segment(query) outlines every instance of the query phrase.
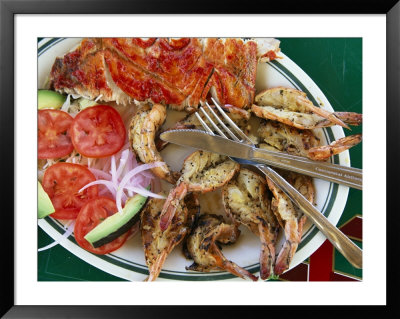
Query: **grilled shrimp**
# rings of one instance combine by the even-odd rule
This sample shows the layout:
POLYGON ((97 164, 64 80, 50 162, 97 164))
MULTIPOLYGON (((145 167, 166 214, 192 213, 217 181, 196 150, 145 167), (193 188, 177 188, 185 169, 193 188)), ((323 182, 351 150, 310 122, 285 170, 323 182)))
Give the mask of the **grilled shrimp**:
MULTIPOLYGON (((141 162, 146 163, 152 163, 158 161, 163 161, 159 152, 157 151, 155 143, 155 137, 157 132, 166 119, 166 107, 160 104, 153 104, 155 105, 146 104, 140 108, 132 119, 129 131, 129 137, 131 146, 141 162)), ((174 185, 177 178, 177 174, 170 171, 169 167, 166 164, 152 169, 152 171, 156 176, 169 182, 174 185)))
POLYGON ((209 272, 214 269, 219 269, 226 270, 239 277, 244 279, 248 278, 254 281, 258 281, 258 278, 246 270, 240 267, 232 261, 227 260, 218 247, 217 243, 226 244, 235 243, 240 233, 240 231, 237 226, 224 223, 222 215, 206 214, 200 216, 192 232, 188 237, 186 243, 189 256, 194 260, 194 263, 185 269, 204 272, 209 272))
POLYGON ((307 157, 309 148, 320 146, 320 140, 315 136, 311 130, 301 130, 276 121, 267 121, 269 120, 261 122, 257 132, 263 141, 260 145, 260 148, 266 148, 271 150, 282 151, 295 155, 307 157))
POLYGON ((277 237, 279 225, 270 207, 270 200, 267 195, 266 182, 264 178, 257 174, 242 167, 237 176, 222 188, 222 198, 225 211, 230 218, 237 224, 241 224, 245 225, 256 235, 260 238, 262 244, 260 258, 260 273, 261 279, 267 279, 270 275, 274 265, 275 259, 275 242, 277 237))
POLYGON ((212 191, 224 185, 238 172, 240 165, 227 157, 215 153, 198 150, 187 157, 183 163, 182 174, 177 182, 176 187, 171 190, 166 200, 161 214, 160 225, 161 230, 167 229, 176 211, 178 203, 185 197, 188 192, 199 192, 204 193, 212 191))
POLYGON ((304 92, 294 89, 282 87, 278 87, 266 90, 259 93, 255 98, 255 104, 252 105, 252 110, 255 115, 261 118, 275 120, 300 129, 311 129, 339 125, 349 129, 347 124, 354 125, 360 125, 362 120, 362 115, 351 112, 342 112, 332 113, 313 105, 311 101, 307 99, 304 92))
MULTIPOLYGON (((271 180, 267 179, 268 188, 273 192, 273 198, 271 202, 271 208, 275 215, 279 223, 284 230, 286 240, 278 255, 273 272, 278 276, 287 270, 301 240, 304 224, 306 220, 306 216, 297 208, 293 204, 291 201, 271 180)), ((315 191, 312 181, 310 177, 293 172, 281 171, 280 174, 294 187, 309 201, 314 204, 315 191)))
POLYGON ((164 199, 151 199, 143 212, 141 216, 141 228, 142 240, 144 248, 146 262, 149 269, 149 275, 146 281, 155 281, 159 275, 165 261, 170 252, 181 242, 190 231, 196 218, 200 211, 199 203, 196 194, 191 194, 181 201, 177 207, 177 211, 170 225, 164 232, 160 230, 159 224, 160 214, 164 203, 164 199))
POLYGON ((275 121, 263 121, 260 125, 257 131, 258 135, 262 138, 263 142, 258 147, 278 151, 283 151, 295 155, 307 157, 314 160, 326 160, 331 156, 344 151, 360 143, 362 138, 360 134, 353 135, 342 138, 334 142, 329 145, 321 146, 320 141, 311 130, 303 130, 275 121))

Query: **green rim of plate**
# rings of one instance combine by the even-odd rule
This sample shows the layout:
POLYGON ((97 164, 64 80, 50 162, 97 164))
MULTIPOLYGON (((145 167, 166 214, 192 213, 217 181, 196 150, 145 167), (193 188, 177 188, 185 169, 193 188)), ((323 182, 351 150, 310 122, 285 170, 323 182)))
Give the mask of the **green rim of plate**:
MULTIPOLYGON (((185 272, 166 270, 162 270, 159 277, 169 279, 188 281, 197 281, 220 280, 237 278, 228 272, 222 271, 214 271, 210 273, 201 273, 185 272)), ((102 255, 91 254, 116 266, 145 275, 149 275, 147 265, 133 262, 112 254, 102 255)), ((296 76, 278 61, 276 60, 267 63, 288 80, 294 87, 306 93, 308 98, 316 105, 319 105, 315 98, 296 76)), ((336 196, 338 192, 338 184, 330 183, 327 197, 321 211, 324 216, 328 217, 334 204, 336 196)), ((318 229, 313 224, 302 237, 302 240, 298 247, 298 252, 318 233, 318 229)), ((53 38, 38 47, 38 57, 55 45, 67 38, 53 38)), ((58 221, 50 217, 45 217, 46 222, 61 234, 65 233, 64 225, 58 221)), ((326 139, 329 143, 335 139, 331 128, 325 128, 323 131, 326 139)), ((252 273, 259 272, 259 263, 243 267, 243 268, 252 273)), ((337 154, 333 158, 333 163, 339 164, 339 158, 337 154)), ((72 235, 68 239, 80 248, 72 235)))

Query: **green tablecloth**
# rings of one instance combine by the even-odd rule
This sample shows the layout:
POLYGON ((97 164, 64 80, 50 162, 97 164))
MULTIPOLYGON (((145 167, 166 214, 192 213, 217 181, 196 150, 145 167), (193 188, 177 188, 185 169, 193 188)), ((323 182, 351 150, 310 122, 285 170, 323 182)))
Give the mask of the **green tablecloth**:
MULTIPOLYGON (((281 38, 281 50, 306 72, 320 88, 330 102, 335 111, 349 111, 362 113, 362 39, 356 38, 281 38)), ((121 279, 104 272, 79 259, 61 246, 59 245, 38 253, 38 281, 121 281, 121 279)), ((339 221, 338 226, 341 226, 356 216, 362 216, 362 191, 350 189, 347 203, 344 212, 339 221)), ((361 271, 349 266, 346 260, 339 255, 335 260, 336 268, 340 268, 342 272, 361 278, 361 271)), ((351 165, 358 168, 362 168, 362 143, 350 150, 351 165)), ((38 226, 38 247, 46 246, 53 241, 45 232, 38 226)), ((361 133, 363 127, 352 127, 352 131, 345 130, 346 135, 361 133)))

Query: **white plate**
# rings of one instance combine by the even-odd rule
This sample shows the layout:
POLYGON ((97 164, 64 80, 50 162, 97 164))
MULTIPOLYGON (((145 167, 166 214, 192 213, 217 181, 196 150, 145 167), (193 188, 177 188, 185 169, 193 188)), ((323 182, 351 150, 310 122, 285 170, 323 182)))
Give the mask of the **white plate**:
MULTIPOLYGON (((71 235, 67 240, 62 235, 65 231, 62 223, 52 218, 47 218, 39 220, 38 224, 45 232, 73 254, 90 264, 112 275, 131 281, 140 281, 146 278, 148 273, 141 242, 139 235, 131 239, 120 249, 110 254, 102 256, 93 254, 81 248, 71 235)), ((333 112, 329 102, 318 87, 307 74, 281 52, 282 59, 258 65, 256 85, 257 92, 263 89, 276 86, 283 86, 296 88, 306 92, 308 97, 313 103, 333 112)), ((192 262, 184 258, 179 245, 172 252, 168 257, 158 280, 243 280, 223 271, 217 271, 209 273, 186 271, 184 266, 189 266, 192 262)), ((317 208, 327 217, 330 222, 336 225, 344 209, 348 194, 348 188, 324 181, 315 179, 316 197, 317 208)), ((258 238, 243 226, 240 226, 242 233, 237 243, 231 246, 225 246, 222 251, 226 257, 253 273, 258 274, 260 243, 258 238)), ((56 57, 61 56, 72 49, 80 42, 80 38, 51 38, 40 41, 38 48, 38 84, 40 89, 44 84, 56 57)), ((290 269, 295 267, 306 259, 321 246, 326 238, 308 221, 305 226, 302 240, 290 265, 290 269)), ((162 154, 167 163, 175 170, 180 170, 184 158, 191 151, 171 144, 162 154)), ((202 196, 201 207, 202 212, 223 213, 217 191, 202 196)), ((330 142, 345 136, 342 127, 334 127, 316 131, 323 142, 330 142)), ((346 151, 334 157, 333 162, 345 166, 350 166, 349 152, 346 151)), ((178 112, 169 112, 166 126, 176 117, 178 112)), ((282 245, 284 237, 280 234, 278 246, 282 245)))

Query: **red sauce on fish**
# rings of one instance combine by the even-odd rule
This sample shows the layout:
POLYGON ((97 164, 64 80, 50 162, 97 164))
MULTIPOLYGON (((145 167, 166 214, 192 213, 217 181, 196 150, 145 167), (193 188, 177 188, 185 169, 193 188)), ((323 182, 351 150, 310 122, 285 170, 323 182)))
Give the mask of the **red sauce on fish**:
POLYGON ((268 51, 267 53, 262 56, 263 57, 268 57, 270 61, 275 60, 277 57, 276 53, 274 52, 276 51, 268 51))
POLYGON ((153 45, 156 40, 156 38, 150 38, 146 40, 144 40, 141 38, 132 38, 131 40, 132 44, 140 47, 145 49, 153 45))
POLYGON ((168 39, 168 40, 164 38, 159 40, 160 45, 163 50, 168 51, 178 50, 183 48, 189 44, 191 40, 190 38, 170 39, 168 39))
MULTIPOLYGON (((88 92, 87 96, 95 96, 100 94, 111 98, 112 91, 108 86, 105 78, 104 61, 108 67, 112 78, 117 86, 132 98, 140 101, 151 99, 156 103, 181 105, 186 99, 189 106, 196 106, 208 96, 210 90, 213 86, 218 99, 221 103, 244 107, 251 105, 254 95, 254 88, 257 60, 257 44, 251 41, 245 42, 239 39, 228 39, 209 38, 205 43, 202 39, 194 38, 171 39, 167 38, 105 38, 100 40, 86 39, 76 51, 67 54, 61 59, 57 59, 52 70, 52 86, 57 89, 68 88, 76 88, 78 92, 88 92)), ((273 50, 264 54, 271 60, 278 58, 273 50)))

